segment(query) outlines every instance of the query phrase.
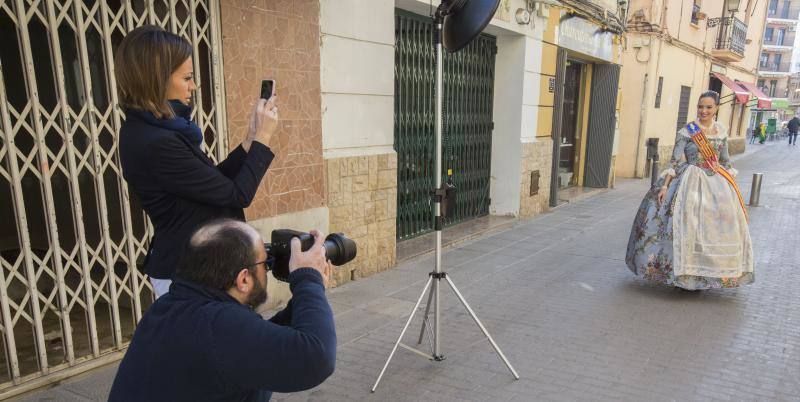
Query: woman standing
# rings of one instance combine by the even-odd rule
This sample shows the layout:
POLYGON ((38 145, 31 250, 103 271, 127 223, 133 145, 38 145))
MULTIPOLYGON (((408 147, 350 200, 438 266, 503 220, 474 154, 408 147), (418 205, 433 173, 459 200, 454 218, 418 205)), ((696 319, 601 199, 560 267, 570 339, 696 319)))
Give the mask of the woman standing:
POLYGON ((226 217, 244 220, 243 209, 250 204, 267 169, 274 157, 268 145, 277 128, 278 116, 274 95, 269 101, 260 100, 254 107, 245 141, 216 166, 201 149, 204 134, 191 119, 191 99, 196 86, 193 79, 192 47, 185 39, 154 26, 144 26, 131 31, 120 44, 115 56, 115 67, 120 103, 127 117, 119 133, 119 149, 123 176, 131 189, 138 197, 155 230, 144 265, 144 272, 149 276, 157 298, 167 292, 183 246, 194 229, 205 222, 226 217))
POLYGON ((737 287, 754 281, 752 249, 745 207, 734 178, 736 171, 731 166, 728 150, 728 137, 726 129, 714 119, 719 107, 719 95, 713 91, 707 91, 700 96, 697 106, 697 120, 688 124, 677 132, 670 168, 665 171, 658 183, 646 195, 635 218, 627 249, 626 264, 639 277, 689 290, 737 287))

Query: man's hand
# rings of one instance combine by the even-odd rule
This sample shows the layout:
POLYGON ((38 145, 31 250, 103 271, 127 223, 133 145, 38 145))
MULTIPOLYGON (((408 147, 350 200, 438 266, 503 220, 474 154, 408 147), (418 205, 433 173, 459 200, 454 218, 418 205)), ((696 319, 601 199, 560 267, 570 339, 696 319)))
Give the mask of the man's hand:
POLYGON ((315 269, 322 275, 325 286, 327 286, 331 270, 330 265, 326 259, 326 252, 323 245, 325 238, 324 234, 316 229, 309 232, 316 239, 314 244, 307 252, 302 252, 300 240, 294 237, 291 241, 291 254, 289 264, 289 273, 301 268, 311 268, 315 269))

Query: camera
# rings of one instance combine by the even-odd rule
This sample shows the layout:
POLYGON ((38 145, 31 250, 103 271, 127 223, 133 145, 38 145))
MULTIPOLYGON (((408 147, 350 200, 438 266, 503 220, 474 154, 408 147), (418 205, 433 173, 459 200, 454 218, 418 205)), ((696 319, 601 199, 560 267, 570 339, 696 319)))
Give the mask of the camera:
MULTIPOLYGON (((296 237, 301 241, 301 250, 305 252, 311 248, 315 241, 314 237, 309 233, 296 231, 289 229, 277 229, 272 231, 271 236, 271 243, 264 243, 268 258, 267 264, 271 269, 274 277, 281 281, 287 282, 289 274, 289 262, 291 255, 291 240, 296 237)), ((354 241, 339 233, 332 233, 327 236, 324 242, 326 257, 333 265, 340 266, 354 259, 357 254, 357 247, 354 241)))

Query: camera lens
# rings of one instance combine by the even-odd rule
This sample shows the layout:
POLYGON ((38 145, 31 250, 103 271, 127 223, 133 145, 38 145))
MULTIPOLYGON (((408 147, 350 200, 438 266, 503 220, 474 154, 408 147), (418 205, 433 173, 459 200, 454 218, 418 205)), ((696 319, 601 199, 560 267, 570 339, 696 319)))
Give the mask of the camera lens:
POLYGON ((357 254, 357 247, 355 242, 340 233, 332 233, 327 236, 324 245, 326 252, 326 257, 333 265, 340 266, 354 259, 357 254))

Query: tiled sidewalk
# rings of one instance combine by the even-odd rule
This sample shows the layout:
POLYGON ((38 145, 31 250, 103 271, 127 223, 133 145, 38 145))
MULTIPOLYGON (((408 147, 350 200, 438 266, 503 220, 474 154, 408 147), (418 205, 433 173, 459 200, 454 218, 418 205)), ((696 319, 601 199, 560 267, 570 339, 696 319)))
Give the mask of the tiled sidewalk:
MULTIPOLYGON (((515 381, 447 287, 443 288, 442 350, 447 360, 433 363, 402 349, 398 351, 376 393, 369 392, 433 266, 431 255, 400 264, 397 268, 332 290, 329 297, 335 312, 339 343, 336 373, 324 384, 310 392, 274 396, 279 400, 389 400, 393 401, 446 400, 649 400, 800 400, 800 251, 800 221, 797 210, 800 203, 800 147, 789 148, 783 143, 771 143, 736 159, 745 198, 749 196, 751 172, 758 170, 765 173, 760 207, 751 209, 751 232, 754 243, 757 283, 746 288, 720 291, 684 292, 636 280, 623 263, 631 221, 648 183, 642 180, 618 180, 618 188, 564 207, 446 251, 445 268, 522 377, 515 381)), ((49 400, 70 401, 103 400, 107 394, 116 368, 112 366, 23 398, 29 401, 49 400)), ((420 331, 419 313, 405 340, 410 344, 420 331)))

